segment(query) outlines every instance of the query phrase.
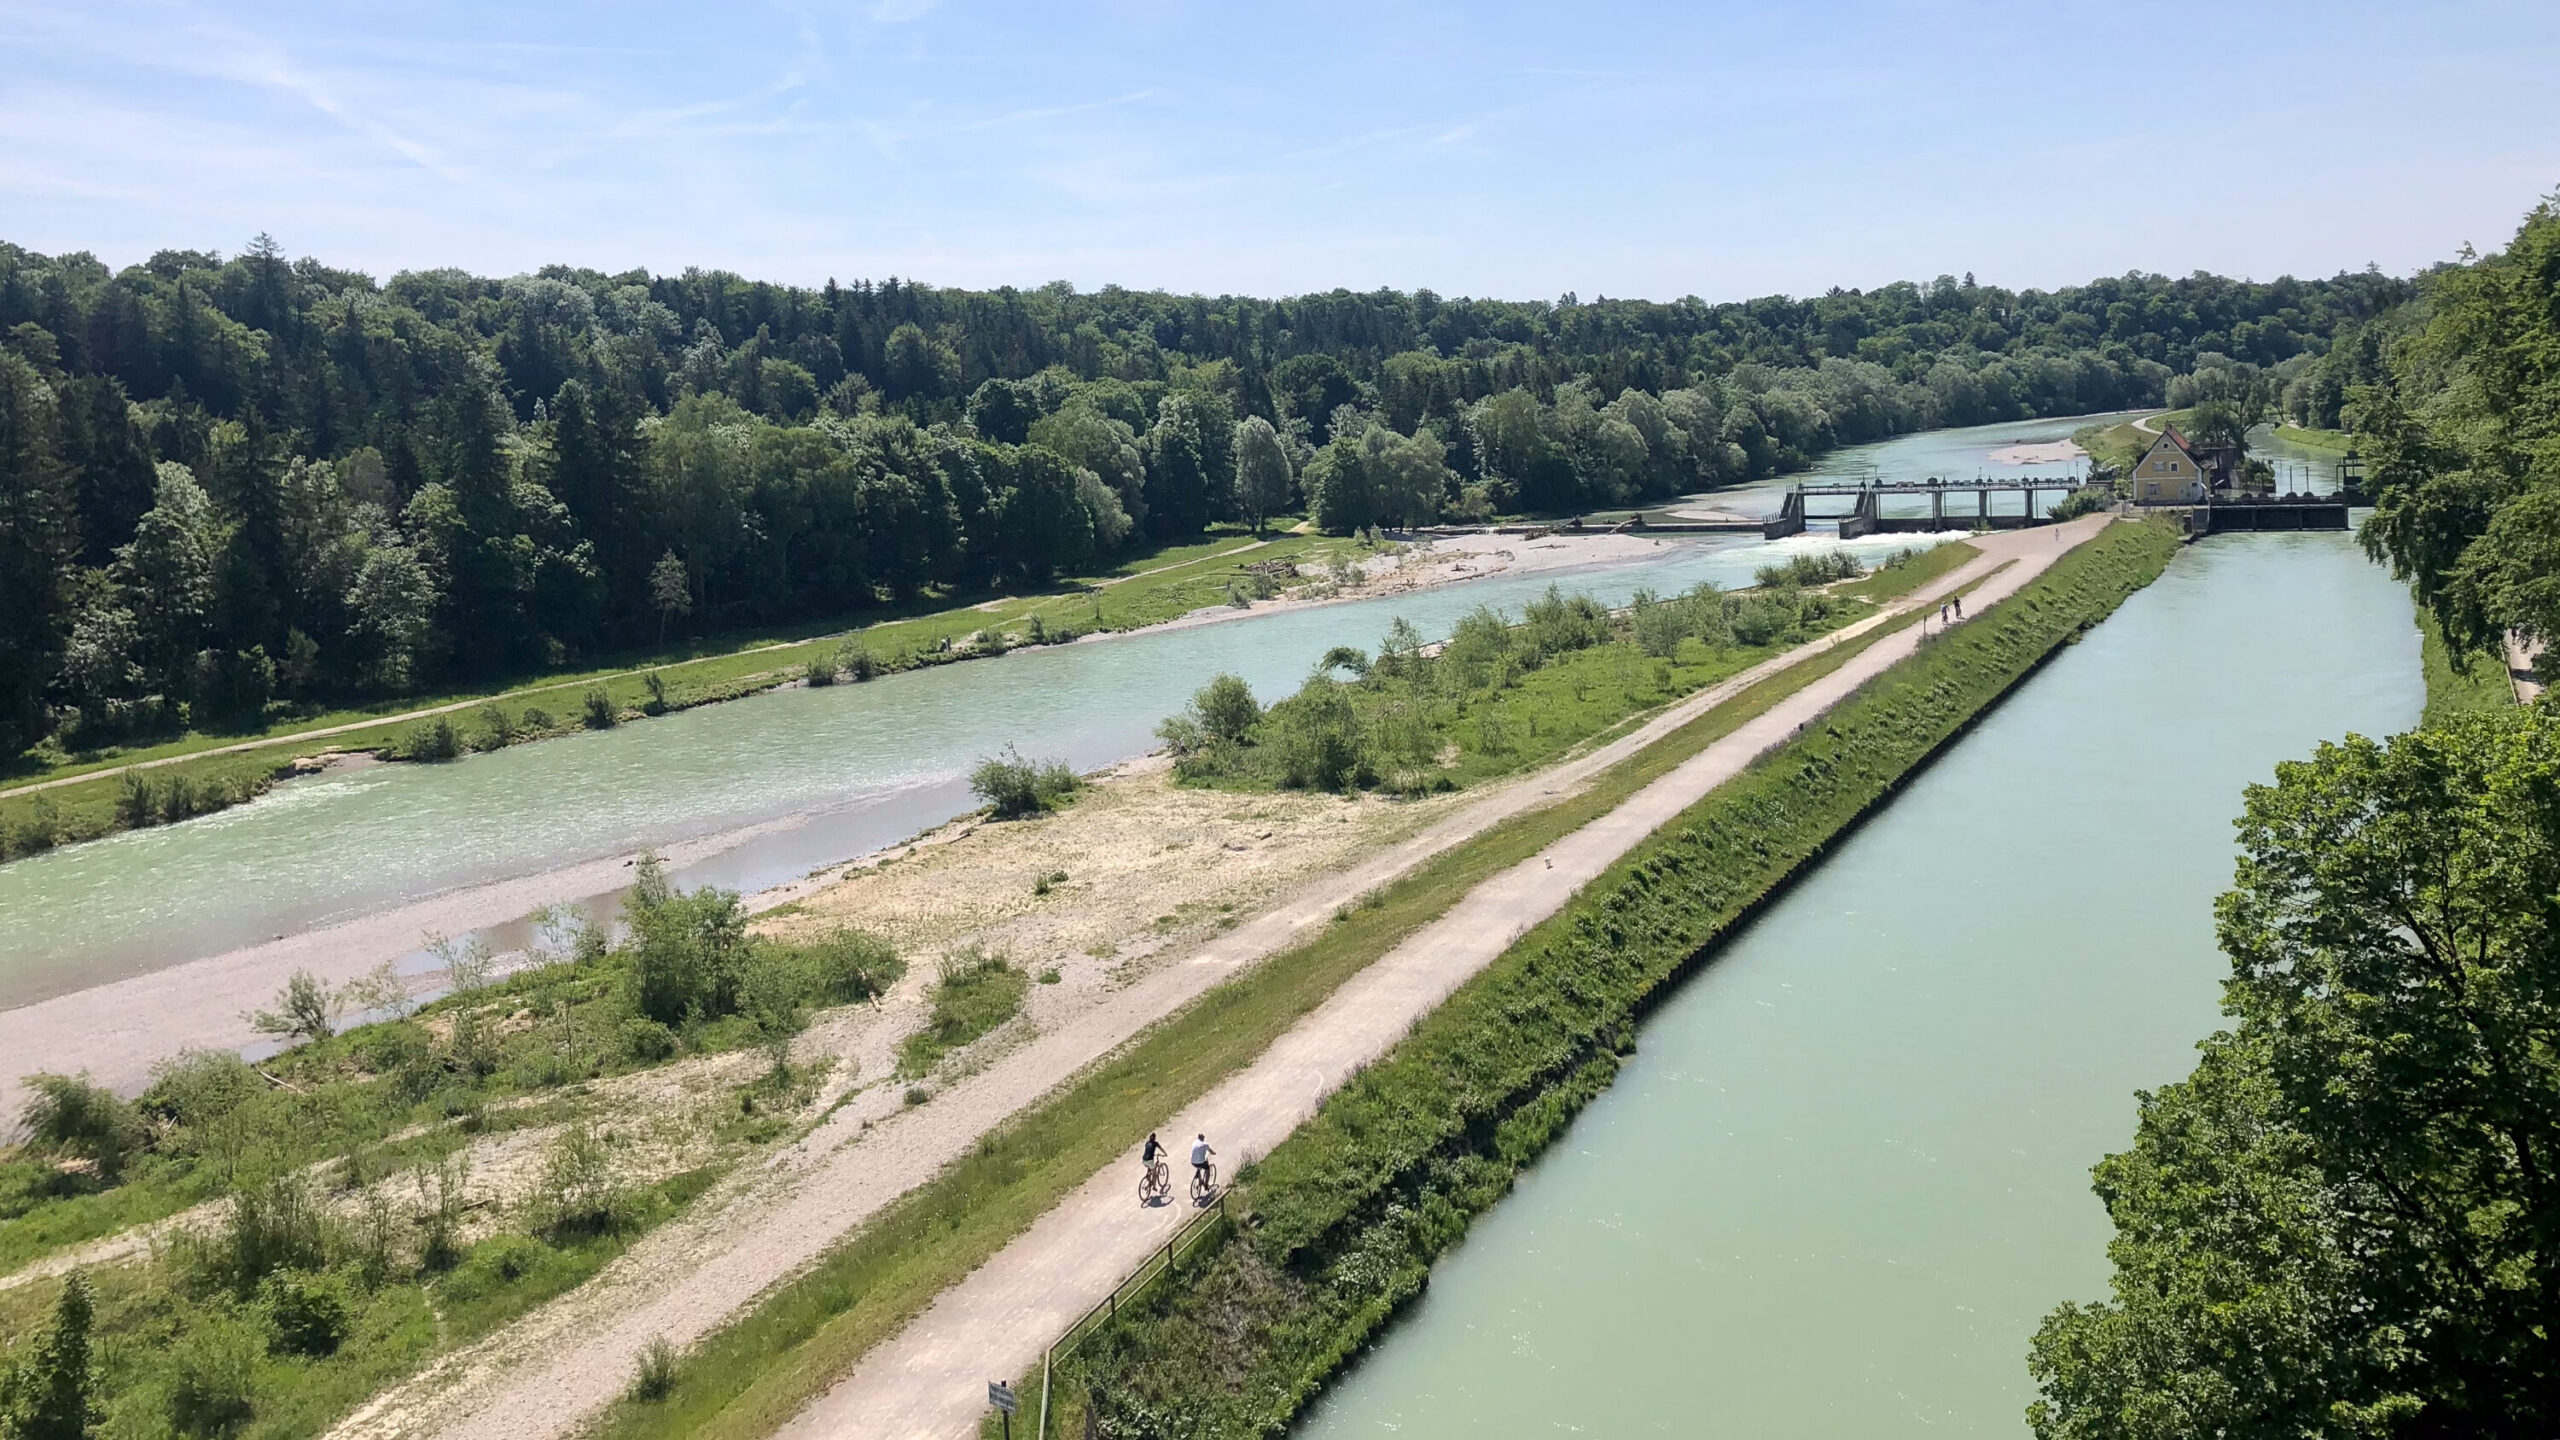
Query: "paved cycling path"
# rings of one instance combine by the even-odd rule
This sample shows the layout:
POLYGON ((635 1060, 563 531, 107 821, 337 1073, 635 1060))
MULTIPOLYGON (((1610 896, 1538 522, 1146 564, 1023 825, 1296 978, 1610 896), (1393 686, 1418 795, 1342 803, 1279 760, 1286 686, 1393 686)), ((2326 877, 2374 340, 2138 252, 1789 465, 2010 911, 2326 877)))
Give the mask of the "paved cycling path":
MULTIPOLYGON (((1160 1127, 1173 1144, 1177 1188, 1184 1187, 1189 1139, 1205 1131, 1228 1167, 1278 1146, 1346 1077, 1383 1054, 1453 991, 1652 833, 1760 755, 1916 649, 1922 630, 1916 626, 1885 638, 1718 741, 1546 851, 1481 884, 1451 909, 1355 976, 1256 1061, 1160 1127)), ((1026 1376, 1037 1367, 1042 1349, 1165 1241, 1193 1212, 1187 1201, 1151 1210, 1136 1204, 1137 1136, 1125 1158, 1106 1167, 780 1429, 785 1440, 955 1440, 976 1434, 989 1379, 1026 1376)), ((2108 522, 2093 515, 2061 527, 2005 532, 1971 542, 1987 553, 1919 591, 1895 611, 1926 605, 1979 580, 1973 607, 1981 610, 2014 591, 2108 522)), ((1622 758, 1779 665, 1774 661, 1692 699, 1585 761, 1622 758)), ((1810 646, 1783 659, 1791 663, 1824 647, 1810 646)))

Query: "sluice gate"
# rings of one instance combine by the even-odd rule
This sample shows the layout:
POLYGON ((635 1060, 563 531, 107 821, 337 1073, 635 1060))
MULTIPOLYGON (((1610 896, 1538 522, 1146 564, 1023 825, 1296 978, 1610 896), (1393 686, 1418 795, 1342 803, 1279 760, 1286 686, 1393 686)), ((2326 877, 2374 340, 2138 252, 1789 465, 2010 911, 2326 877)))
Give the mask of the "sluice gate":
POLYGON ((1854 539, 1873 534, 1916 533, 1945 530, 2013 529, 2049 523, 2038 511, 2037 494, 2067 493, 2080 487, 2080 482, 2063 476, 2006 480, 1806 483, 1793 487, 1784 498, 1779 514, 1764 527, 1764 538, 1777 539, 1805 532, 1810 520, 1836 518, 1842 539, 1854 539), (1810 515, 1807 501, 1819 498, 1850 498, 1853 508, 1838 517, 1810 515), (1885 515, 1884 504, 1888 498, 1928 499, 1928 515, 1885 515), (2019 512, 1993 512, 1990 499, 1994 493, 2022 494, 2025 503, 2019 512), (1949 506, 1949 497, 1972 497, 1972 507, 1949 506))

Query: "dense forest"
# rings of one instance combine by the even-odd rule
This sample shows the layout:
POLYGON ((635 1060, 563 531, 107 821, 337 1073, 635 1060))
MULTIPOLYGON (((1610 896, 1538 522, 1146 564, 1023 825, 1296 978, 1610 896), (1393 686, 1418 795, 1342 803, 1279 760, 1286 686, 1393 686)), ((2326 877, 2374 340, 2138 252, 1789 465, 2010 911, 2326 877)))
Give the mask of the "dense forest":
POLYGON ((2337 337, 2406 300, 2408 285, 2373 273, 2268 284, 2134 275, 2048 293, 1941 280, 1797 300, 1500 302, 1387 291, 1270 300, 1051 287, 970 292, 897 281, 795 289, 716 272, 606 274, 562 267, 500 280, 443 270, 374 278, 287 256, 263 236, 240 255, 166 251, 127 269, 0 245, 0 757, 41 742, 73 750, 190 726, 253 725, 275 706, 405 693, 422 685, 522 673, 675 633, 851 614, 878 602, 1041 581, 1226 522, 1304 511, 1328 529, 1624 504, 1784 471, 1831 447, 1924 428, 2159 403, 2178 386, 2295 387, 2337 337))

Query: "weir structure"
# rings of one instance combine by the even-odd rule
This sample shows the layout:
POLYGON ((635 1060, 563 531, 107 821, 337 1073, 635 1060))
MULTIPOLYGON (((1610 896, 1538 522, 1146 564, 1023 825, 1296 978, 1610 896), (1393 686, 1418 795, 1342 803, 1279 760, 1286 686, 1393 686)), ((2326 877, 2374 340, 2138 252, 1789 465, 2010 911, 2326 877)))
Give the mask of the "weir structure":
POLYGON ((1778 516, 1765 524, 1764 538, 1777 539, 1805 532, 1809 520, 1822 518, 1810 515, 1806 503, 1814 498, 1853 498, 1852 510, 1837 517, 1843 540, 1881 533, 1915 533, 1943 530, 2011 529, 2051 523, 2038 511, 2037 494, 2066 494, 2081 487, 2081 480, 2049 476, 2019 479, 1950 481, 1935 478, 1918 482, 1819 482, 1798 484, 1787 493, 1778 516), (1885 515, 1884 502, 1890 498, 1926 498, 1930 505, 1928 515, 1885 515), (2021 493, 2025 502, 2019 512, 1993 512, 1990 497, 2003 493, 2021 493), (1961 507, 1950 517, 1948 497, 1972 497, 1971 514, 1961 507))

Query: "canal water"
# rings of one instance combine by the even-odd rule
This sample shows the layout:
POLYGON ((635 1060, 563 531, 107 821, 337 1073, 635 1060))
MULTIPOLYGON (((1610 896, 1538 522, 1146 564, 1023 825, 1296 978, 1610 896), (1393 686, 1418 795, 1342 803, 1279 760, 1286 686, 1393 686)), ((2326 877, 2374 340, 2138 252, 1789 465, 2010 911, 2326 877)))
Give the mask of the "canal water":
POLYGON ((1300 1431, 1318 1438, 1669 1434, 1747 1437, 2024 1436, 2029 1336, 2055 1304, 2105 1296, 2107 1223, 2088 1187, 2088 1166, 2130 1142, 2136 1090, 2179 1078, 2220 1016, 2210 904, 2230 880, 2241 790, 2326 737, 2397 732, 2417 722, 2423 695, 2409 599, 2342 534, 2220 536, 2187 548, 2158 580, 2021 688, 1653 1015, 1623 1076, 1440 1267, 1424 1299, 1321 1400, 1300 1431))
MULTIPOLYGON (((1436 636, 1479 603, 1514 611, 1552 582, 1621 603, 1641 587, 1669 594, 1704 579, 1732 587, 1784 554, 1840 543, 1820 532, 1770 546, 1744 536, 1676 539, 1639 561, 1538 576, 1500 576, 1405 597, 1243 617, 1208 626, 1136 634, 818 690, 790 690, 606 731, 524 745, 439 766, 384 766, 286 785, 256 803, 174 826, 137 831, 0 866, 0 1009, 481 884, 535 875, 596 858, 753 829, 753 836, 677 873, 677 882, 754 890, 899 840, 968 809, 967 768, 1007 744, 1090 768, 1150 749, 1153 726, 1217 670, 1241 673, 1266 700, 1291 690, 1323 651, 1338 644, 1370 645, 1399 614, 1436 636)), ((1827 456, 1819 473, 1905 479, 1976 473, 2064 473, 2069 462, 2002 469, 1993 454, 2018 441, 2062 439, 2085 420, 2065 419, 1920 434, 1827 456)), ((1774 514, 1784 481, 1716 497, 1743 510, 1774 514)), ((1872 555, 1924 540, 1903 535, 1850 545, 1872 555)))

